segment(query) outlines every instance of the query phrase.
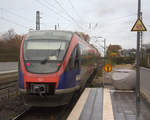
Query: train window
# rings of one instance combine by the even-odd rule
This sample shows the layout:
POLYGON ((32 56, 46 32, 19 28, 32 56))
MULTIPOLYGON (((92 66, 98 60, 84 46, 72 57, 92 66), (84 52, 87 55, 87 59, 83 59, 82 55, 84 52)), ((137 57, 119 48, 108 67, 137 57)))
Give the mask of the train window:
POLYGON ((78 69, 80 68, 80 48, 78 44, 75 51, 76 51, 75 55, 76 53, 75 58, 75 68, 78 69))
POLYGON ((66 70, 68 71, 73 69, 74 66, 73 61, 73 51, 72 53, 69 60, 66 70))
POLYGON ((68 65, 68 70, 78 69, 80 66, 80 52, 78 44, 74 49, 71 55, 68 65))
POLYGON ((69 62, 69 70, 75 69, 74 68, 74 59, 73 54, 72 52, 69 62))

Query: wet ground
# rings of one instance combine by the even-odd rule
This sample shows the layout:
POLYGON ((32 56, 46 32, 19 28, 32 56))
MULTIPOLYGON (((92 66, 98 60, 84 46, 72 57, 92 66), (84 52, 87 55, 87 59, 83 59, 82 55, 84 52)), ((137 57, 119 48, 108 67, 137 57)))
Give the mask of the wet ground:
POLYGON ((142 98, 138 106, 136 106, 136 99, 135 92, 111 92, 111 96, 113 109, 114 116, 114 120, 150 120, 150 104, 149 104, 143 99, 142 98))

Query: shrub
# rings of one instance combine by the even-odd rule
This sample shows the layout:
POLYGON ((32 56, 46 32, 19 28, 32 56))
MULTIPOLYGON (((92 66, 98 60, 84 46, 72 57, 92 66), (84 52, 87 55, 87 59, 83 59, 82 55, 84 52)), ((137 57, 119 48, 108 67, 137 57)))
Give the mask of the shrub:
POLYGON ((135 62, 135 58, 133 57, 114 57, 110 60, 114 63, 119 64, 133 64, 135 62))

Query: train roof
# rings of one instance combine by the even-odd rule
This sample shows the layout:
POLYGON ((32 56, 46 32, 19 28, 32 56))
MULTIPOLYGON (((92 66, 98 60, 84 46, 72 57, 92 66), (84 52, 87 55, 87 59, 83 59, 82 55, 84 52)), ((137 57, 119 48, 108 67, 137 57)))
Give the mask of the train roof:
POLYGON ((70 41, 72 37, 73 33, 74 32, 68 31, 60 31, 56 30, 58 31, 54 30, 32 30, 34 31, 29 31, 26 37, 27 41, 29 39, 35 40, 34 39, 38 40, 36 39, 55 39, 62 40, 66 40, 70 41))

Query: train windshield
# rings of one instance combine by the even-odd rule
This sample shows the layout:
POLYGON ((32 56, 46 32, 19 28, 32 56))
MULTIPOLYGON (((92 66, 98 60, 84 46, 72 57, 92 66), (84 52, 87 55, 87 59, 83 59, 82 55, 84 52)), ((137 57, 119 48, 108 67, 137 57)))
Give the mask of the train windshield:
POLYGON ((67 47, 67 42, 69 41, 59 40, 26 40, 24 46, 24 59, 27 60, 46 60, 44 59, 51 61, 51 60, 62 61, 66 51, 67 47))
POLYGON ((56 72, 61 64, 65 55, 66 51, 68 47, 69 41, 61 40, 37 40, 33 39, 35 40, 25 40, 24 43, 24 59, 26 68, 29 72, 36 73, 49 73, 56 72))

